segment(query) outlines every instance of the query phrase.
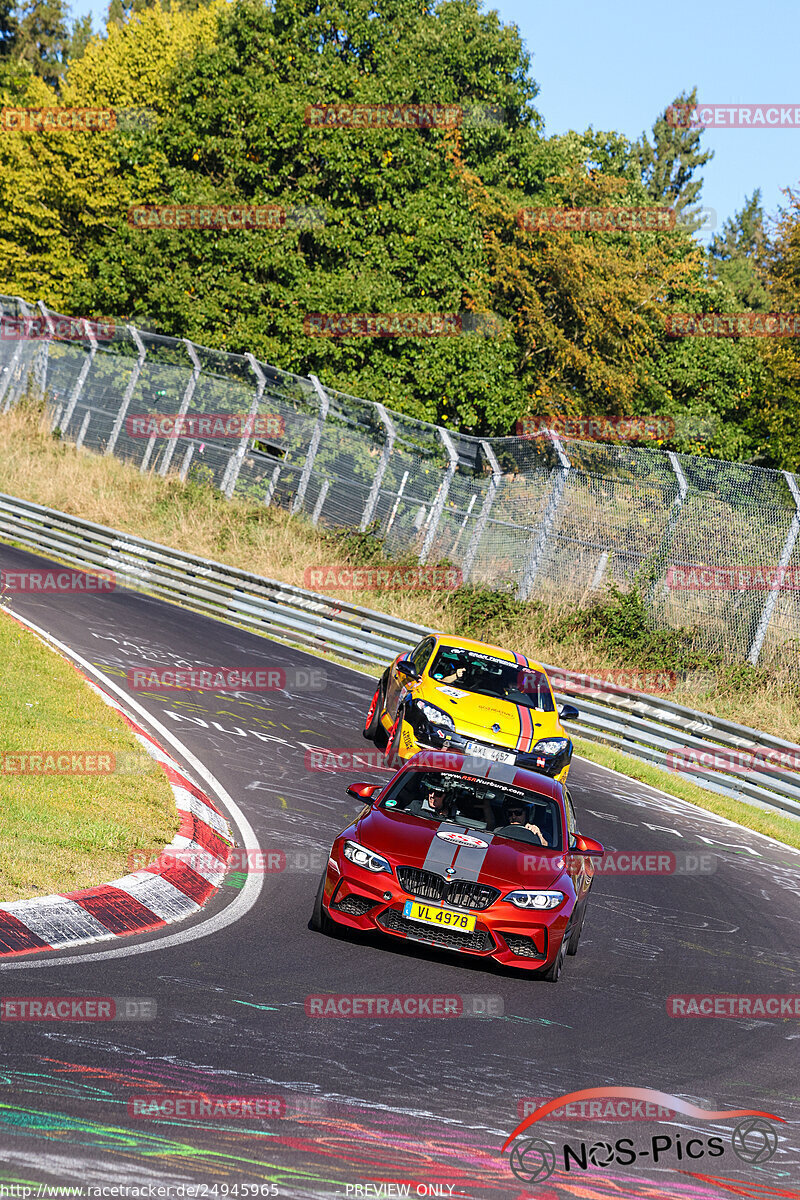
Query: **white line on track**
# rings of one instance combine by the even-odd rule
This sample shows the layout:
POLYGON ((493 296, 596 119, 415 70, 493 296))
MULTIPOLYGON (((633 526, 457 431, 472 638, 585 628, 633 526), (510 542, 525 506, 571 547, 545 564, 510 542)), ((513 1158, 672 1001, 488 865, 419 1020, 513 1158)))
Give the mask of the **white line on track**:
MULTIPOLYGON (((80 955, 55 958, 36 954, 29 959, 6 963, 0 961, 0 971, 27 970, 123 958, 176 946, 214 934, 244 917, 258 900, 264 882, 262 873, 248 872, 244 887, 225 909, 199 924, 164 937, 155 936, 154 940, 136 945, 121 945, 113 949, 80 955)), ((14 612, 12 616, 78 665, 86 674, 95 678, 104 689, 115 692, 123 706, 133 711, 167 743, 177 751, 216 797, 235 822, 243 847, 257 851, 260 846, 255 833, 244 814, 224 787, 196 756, 167 728, 111 680, 75 651, 29 620, 14 612)))

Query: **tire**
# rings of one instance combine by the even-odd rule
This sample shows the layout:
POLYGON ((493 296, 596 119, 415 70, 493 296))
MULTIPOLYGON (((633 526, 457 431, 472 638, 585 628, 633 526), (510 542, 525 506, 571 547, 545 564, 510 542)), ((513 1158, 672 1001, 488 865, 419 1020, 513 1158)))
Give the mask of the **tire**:
POLYGON ((326 935, 331 935, 335 933, 336 929, 335 924, 325 910, 323 904, 323 898, 326 874, 323 874, 317 892, 311 918, 309 924, 311 929, 326 935))
POLYGON ((563 967, 567 946, 566 936, 561 941, 555 960, 548 969, 540 973, 540 978, 545 981, 554 983, 558 981, 563 967))
POLYGON ((403 762, 399 754, 399 750, 402 731, 402 714, 398 714, 398 716, 389 735, 389 738, 385 753, 387 765, 392 768, 398 769, 402 766, 403 762))
POLYGON ((577 953, 579 942, 586 913, 586 902, 584 902, 574 928, 571 933, 567 945, 567 954, 573 957, 577 953))
POLYGON ((366 739, 374 742, 381 727, 380 718, 383 706, 383 683, 381 680, 378 685, 374 694, 367 714, 363 731, 363 735, 366 739))

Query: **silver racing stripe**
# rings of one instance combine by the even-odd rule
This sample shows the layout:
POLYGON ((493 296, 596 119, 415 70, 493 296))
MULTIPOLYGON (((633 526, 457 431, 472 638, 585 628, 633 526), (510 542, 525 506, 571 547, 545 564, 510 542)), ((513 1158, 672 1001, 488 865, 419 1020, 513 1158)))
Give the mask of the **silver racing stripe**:
MULTIPOLYGON (((423 865, 424 869, 443 875, 446 868, 450 866, 456 852, 459 848, 456 844, 438 837, 434 833, 423 865)), ((471 833, 462 826, 448 822, 442 822, 438 827, 436 832, 447 832, 460 834, 471 833)))
POLYGON ((477 882, 486 856, 494 835, 487 831, 467 830, 468 835, 484 842, 483 847, 460 847, 455 863, 456 873, 455 878, 477 882))

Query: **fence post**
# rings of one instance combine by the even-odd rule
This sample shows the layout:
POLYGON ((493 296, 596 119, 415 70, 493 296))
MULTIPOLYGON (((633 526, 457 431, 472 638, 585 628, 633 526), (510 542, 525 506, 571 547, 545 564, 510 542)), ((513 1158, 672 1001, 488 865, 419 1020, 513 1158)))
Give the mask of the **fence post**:
POLYGON ((782 472, 794 500, 796 509, 781 555, 775 580, 767 597, 748 655, 748 660, 753 666, 757 665, 767 630, 773 615, 784 572, 790 561, 800 530, 800 490, 794 477, 788 472, 782 472))
MULTIPOLYGON (((9 391, 10 385, 18 366, 23 353, 24 343, 24 338, 20 335, 3 378, 0 378, 0 412, 9 411, 15 398, 14 390, 9 391), (4 398, 8 391, 8 399, 3 403, 4 398)), ((20 297, 14 297, 23 311, 23 321, 30 317, 30 311, 26 303, 20 297)), ((19 322, 19 317, 11 319, 19 322)))
POLYGON ((655 599, 661 575, 669 554, 680 514, 688 492, 688 484, 679 461, 675 453, 671 451, 666 452, 678 484, 678 492, 675 497, 670 508, 667 525, 656 558, 656 568, 652 582, 648 592, 648 604, 652 604, 655 599))
POLYGON ((302 508, 311 473, 330 406, 330 400, 316 375, 310 374, 309 378, 319 398, 320 408, 319 415, 312 436, 293 505, 291 511, 293 515, 299 512, 302 508))
MULTIPOLYGON (((190 405, 202 368, 193 343, 187 339, 183 339, 186 348, 193 365, 192 373, 189 379, 178 411, 176 425, 186 414, 190 405)), ((177 439, 168 439, 168 444, 158 470, 158 475, 165 476, 169 468, 176 447, 177 439)))
POLYGON ((135 327, 128 324, 127 328, 137 347, 138 353, 137 361, 134 365, 127 385, 122 400, 105 452, 106 456, 112 454, 120 433, 137 383, 146 357, 146 349, 135 327))
POLYGON ((313 527, 317 527, 318 523, 324 503, 326 497, 331 483, 327 479, 323 481, 313 512, 311 522, 313 527))
POLYGON ((481 539, 485 530, 494 501, 502 479, 502 472, 497 459, 489 442, 484 440, 480 444, 483 452, 491 468, 492 476, 488 489, 463 561, 462 572, 462 581, 466 582, 470 577, 481 539))
POLYGON ((387 434, 387 438, 372 483, 359 528, 361 532, 365 531, 372 520, 377 506, 381 485, 393 448, 396 436, 394 425, 382 404, 376 403, 375 407, 387 434))
POLYGON ((60 431, 65 434, 83 390, 84 385, 94 360, 98 347, 98 343, 94 335, 90 322, 83 320, 83 327, 90 344, 90 352, 85 358, 71 395, 60 422, 60 431))
POLYGON ((559 460, 559 464, 542 520, 539 527, 517 591, 517 600, 528 600, 535 583, 565 489, 566 482, 571 466, 557 434, 551 430, 546 430, 559 460))
POLYGON ((35 359, 34 375, 37 391, 37 399, 44 402, 46 394, 46 390, 50 343, 55 337, 55 325, 50 314, 43 301, 39 300, 36 304, 47 324, 49 339, 44 340, 35 359))
POLYGON ((256 392, 250 407, 246 433, 242 436, 236 451, 231 457, 227 466, 221 489, 229 500, 232 496, 248 445, 253 436, 253 430, 255 426, 254 418, 258 414, 266 383, 266 377, 257 361, 250 352, 245 355, 257 381, 256 392))
POLYGON ((438 426, 437 430, 449 456, 449 461, 444 478, 439 487, 429 516, 427 530, 419 557, 420 564, 425 565, 431 550, 441 519, 450 487, 458 466, 458 456, 449 433, 444 429, 438 426))

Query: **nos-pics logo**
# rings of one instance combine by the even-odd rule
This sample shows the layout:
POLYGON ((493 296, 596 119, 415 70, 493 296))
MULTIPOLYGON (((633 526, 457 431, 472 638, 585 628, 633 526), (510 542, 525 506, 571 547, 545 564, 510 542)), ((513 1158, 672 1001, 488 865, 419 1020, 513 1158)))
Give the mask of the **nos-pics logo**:
POLYGON ((631 1166, 641 1160, 652 1164, 683 1163, 683 1169, 703 1159, 721 1157, 727 1150, 722 1136, 684 1138, 685 1134, 656 1134, 640 1147, 629 1137, 609 1141, 600 1139, 591 1144, 564 1142, 560 1149, 542 1138, 532 1137, 517 1141, 534 1123, 571 1102, 613 1097, 655 1104, 695 1119, 713 1121, 740 1118, 731 1135, 730 1148, 740 1161, 750 1164, 764 1164, 776 1153, 778 1142, 777 1132, 770 1122, 785 1120, 774 1114, 757 1110, 705 1110, 675 1096, 648 1088, 604 1087, 586 1089, 565 1094, 539 1107, 519 1124, 502 1146, 503 1153, 514 1143, 510 1156, 511 1171, 524 1183, 533 1184, 545 1181, 560 1167, 567 1172, 578 1170, 585 1171, 592 1167, 631 1166))

